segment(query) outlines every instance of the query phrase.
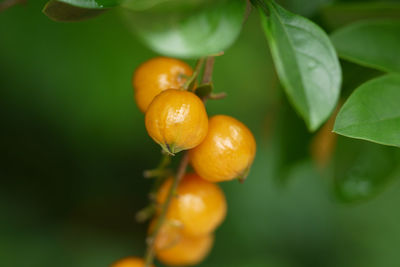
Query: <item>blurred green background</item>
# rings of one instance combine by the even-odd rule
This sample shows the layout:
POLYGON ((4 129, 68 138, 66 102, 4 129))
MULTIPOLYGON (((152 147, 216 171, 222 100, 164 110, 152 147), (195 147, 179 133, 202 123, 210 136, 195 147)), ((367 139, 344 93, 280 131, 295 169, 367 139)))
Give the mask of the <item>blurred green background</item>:
MULTIPOLYGON (((142 178, 142 170, 154 167, 160 158, 159 148, 146 134, 143 116, 134 104, 130 80, 133 70, 142 62, 156 55, 134 38, 117 9, 92 20, 70 24, 53 22, 40 12, 46 1, 38 0, 0 12, 0 182, 0 267, 89 267, 105 266, 122 257, 132 255, 143 255, 146 225, 135 223, 134 213, 146 205, 151 181, 142 178)), ((209 257, 199 266, 275 267, 318 266, 385 267, 400 266, 399 246, 400 242, 400 181, 395 179, 378 197, 356 204, 344 204, 335 198, 332 176, 320 173, 314 166, 309 153, 309 144, 312 136, 289 105, 280 88, 257 16, 253 11, 238 41, 221 57, 217 58, 214 76, 216 90, 229 93, 226 99, 207 103, 209 115, 222 113, 234 116, 249 126, 256 136, 258 147, 256 159, 249 177, 244 184, 233 182, 221 184, 227 196, 229 208, 225 223, 217 230, 215 246, 209 257)), ((333 1, 310 1, 293 0, 282 2, 290 10, 312 17, 330 30, 329 21, 324 20, 318 11, 320 6, 333 1)), ((361 82, 380 73, 344 63, 345 74, 343 95, 347 95, 361 82)), ((339 142, 350 142, 345 138, 340 138, 339 142)))

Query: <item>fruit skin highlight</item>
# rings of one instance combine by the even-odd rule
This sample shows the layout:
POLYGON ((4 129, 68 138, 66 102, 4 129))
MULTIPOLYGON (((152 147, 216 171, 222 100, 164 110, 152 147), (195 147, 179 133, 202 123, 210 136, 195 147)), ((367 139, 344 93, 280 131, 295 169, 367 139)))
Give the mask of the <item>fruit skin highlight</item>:
POLYGON ((173 155, 180 151, 190 149, 200 144, 207 134, 208 128, 208 117, 203 103, 201 99, 191 92, 178 90, 169 89, 164 91, 154 98, 147 111, 145 117, 145 125, 148 133, 152 139, 160 145, 168 153, 173 155))
POLYGON ((132 83, 134 90, 134 97, 138 107, 142 112, 146 111, 153 98, 163 91, 169 89, 181 89, 187 80, 193 73, 193 71, 191 67, 183 61, 176 59, 164 57, 156 57, 141 64, 135 71, 132 78, 132 83))
POLYGON ((166 248, 162 249, 157 249, 160 246, 157 246, 157 240, 156 242, 156 256, 158 260, 167 265, 176 266, 188 266, 195 265, 204 260, 209 253, 212 247, 214 241, 214 237, 212 234, 201 236, 193 237, 182 234, 179 240, 174 244, 166 248))
POLYGON ((254 159, 256 150, 256 144, 252 133, 244 124, 232 117, 224 115, 216 115, 209 119, 209 128, 207 136, 201 144, 190 151, 190 161, 192 166, 201 177, 211 182, 218 182, 231 180, 237 178, 241 178, 246 175, 254 159))
MULTIPOLYGON (((222 190, 215 184, 204 180, 194 172, 190 174, 186 174, 178 186, 176 193, 176 197, 173 198, 168 209, 167 218, 168 221, 175 221, 175 225, 181 224, 181 230, 184 234, 192 236, 199 236, 212 233, 222 223, 226 216, 227 210, 227 206, 225 196, 222 190)), ((170 177, 160 188, 157 195, 157 203, 161 205, 166 199, 172 183, 172 179, 170 177)))
MULTIPOLYGON (((135 257, 126 257, 128 258, 124 258, 112 264, 110 267, 144 267, 145 265, 143 259, 135 257)), ((153 264, 152 267, 155 267, 153 264)))

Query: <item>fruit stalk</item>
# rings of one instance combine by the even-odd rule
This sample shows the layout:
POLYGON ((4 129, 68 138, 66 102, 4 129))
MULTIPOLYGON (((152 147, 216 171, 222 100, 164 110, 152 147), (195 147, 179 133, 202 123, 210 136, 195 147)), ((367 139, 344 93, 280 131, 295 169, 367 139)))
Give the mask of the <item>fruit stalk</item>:
POLYGON ((198 59, 195 66, 193 73, 193 74, 187 81, 183 87, 184 90, 194 91, 195 87, 195 81, 196 81, 199 74, 204 63, 205 59, 203 57, 199 59, 198 59))
POLYGON ((211 56, 209 58, 208 56, 206 60, 204 72, 202 80, 202 84, 210 83, 212 78, 213 69, 215 60, 215 57, 211 56))
POLYGON ((154 229, 151 233, 147 239, 147 248, 144 259, 145 261, 145 267, 150 267, 153 263, 155 251, 154 250, 154 242, 164 222, 167 212, 169 206, 172 199, 176 191, 177 187, 185 174, 188 166, 189 160, 188 152, 184 152, 184 154, 179 165, 176 176, 174 176, 173 183, 168 193, 167 199, 164 203, 161 208, 161 212, 159 216, 156 221, 154 229))

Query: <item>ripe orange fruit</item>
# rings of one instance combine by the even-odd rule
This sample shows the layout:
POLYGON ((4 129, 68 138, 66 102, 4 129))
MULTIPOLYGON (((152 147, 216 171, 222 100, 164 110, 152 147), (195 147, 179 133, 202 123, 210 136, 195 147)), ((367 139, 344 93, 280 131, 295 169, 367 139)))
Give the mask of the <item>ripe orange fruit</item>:
POLYGON ((187 236, 183 234, 178 242, 167 248, 163 249, 158 249, 156 244, 156 255, 158 259, 165 264, 175 266, 184 266, 195 265, 202 261, 208 254, 212 247, 214 239, 214 237, 212 234, 201 236, 193 237, 187 236))
POLYGON ((209 128, 207 136, 201 144, 190 151, 189 153, 191 164, 195 170, 202 178, 212 182, 217 182, 231 180, 246 174, 254 159, 256 150, 256 145, 255 140, 251 132, 244 124, 232 117, 223 115, 217 115, 209 119, 209 128))
MULTIPOLYGON (((186 235, 195 236, 209 234, 215 230, 222 222, 226 216, 227 208, 226 200, 223 192, 217 185, 204 180, 196 174, 192 173, 193 174, 186 174, 178 186, 176 193, 176 197, 173 198, 170 204, 167 215, 168 220, 172 220, 180 222, 182 225, 182 230, 186 235)), ((172 179, 168 179, 160 188, 157 195, 157 202, 160 204, 164 203, 170 189, 172 183, 172 179)))
POLYGON ((208 117, 203 102, 193 93, 187 91, 175 90, 164 90, 163 92, 156 96, 146 111, 145 120, 145 125, 148 133, 153 140, 159 144, 166 151, 172 155, 182 150, 186 150, 194 147, 201 143, 207 134, 208 126, 208 117))
MULTIPOLYGON (((145 265, 143 259, 135 257, 126 257, 128 258, 124 258, 112 264, 111 267, 144 267, 145 265)), ((152 265, 153 267, 155 266, 153 265, 152 265)))
POLYGON ((142 112, 146 111, 149 105, 156 95, 167 89, 178 89, 182 87, 190 76, 193 74, 192 68, 184 62, 176 59, 163 57, 158 57, 149 60, 140 65, 135 71, 133 75, 132 82, 134 89, 134 94, 137 105, 142 112))

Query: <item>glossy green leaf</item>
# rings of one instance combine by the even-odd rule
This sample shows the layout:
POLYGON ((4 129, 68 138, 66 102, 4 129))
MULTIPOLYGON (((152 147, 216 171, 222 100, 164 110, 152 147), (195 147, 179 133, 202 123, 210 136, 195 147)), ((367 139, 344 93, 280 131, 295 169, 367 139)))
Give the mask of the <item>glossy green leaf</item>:
POLYGON ((168 11, 164 12, 150 10, 143 12, 136 12, 128 11, 126 12, 129 23, 142 40, 153 50, 161 54, 171 56, 183 58, 196 58, 217 53, 226 49, 234 43, 240 33, 245 12, 246 1, 238 0, 223 1, 214 1, 212 5, 207 5, 199 9, 196 9, 191 12, 168 11))
POLYGON ((313 131, 317 129, 329 116, 335 107, 340 93, 341 77, 341 70, 336 53, 326 33, 318 26, 306 18, 290 13, 272 1, 270 1, 266 4, 262 1, 257 1, 261 9, 261 15, 264 28, 270 46, 273 59, 281 82, 291 102, 299 113, 304 119, 309 129, 313 131))
POLYGON ((372 143, 353 139, 340 138, 338 144, 337 151, 334 163, 334 172, 335 190, 340 200, 350 202, 364 200, 373 197, 383 190, 393 179, 400 176, 400 150, 392 147, 387 147, 372 143))
POLYGON ((394 72, 400 72, 400 55, 399 51, 400 45, 400 20, 388 21, 377 20, 375 21, 365 21, 352 24, 337 31, 332 34, 331 38, 338 52, 340 57, 358 64, 374 68, 385 71, 394 72))
POLYGON ((325 6, 321 11, 321 16, 327 26, 334 29, 357 21, 371 19, 400 19, 400 2, 369 2, 365 1, 353 2, 348 1, 350 2, 334 3, 334 4, 325 6))
POLYGON ((346 136, 370 141, 386 145, 396 146, 400 147, 400 75, 396 74, 389 74, 384 76, 371 80, 363 84, 358 88, 354 92, 347 100, 341 109, 336 119, 334 128, 334 132, 346 136))
POLYGON ((91 1, 77 0, 51 0, 44 6, 43 11, 44 14, 53 20, 57 21, 68 22, 79 21, 91 18, 96 16, 104 12, 110 8, 118 3, 115 1, 105 1, 96 0, 91 1))

